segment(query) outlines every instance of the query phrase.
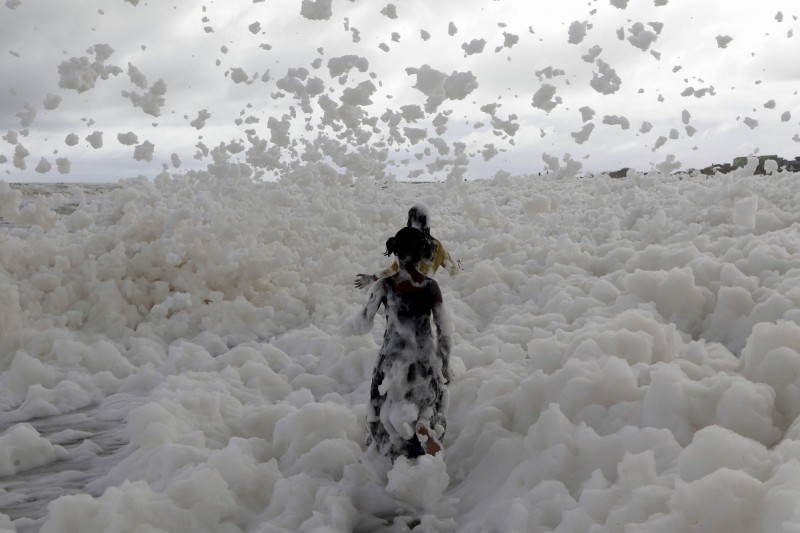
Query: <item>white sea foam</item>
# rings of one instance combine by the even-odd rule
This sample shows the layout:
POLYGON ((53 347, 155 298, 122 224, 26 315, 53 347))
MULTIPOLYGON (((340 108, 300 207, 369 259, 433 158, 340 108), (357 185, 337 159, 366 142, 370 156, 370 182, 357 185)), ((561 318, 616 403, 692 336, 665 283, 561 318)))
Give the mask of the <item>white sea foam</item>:
MULTIPOLYGON (((42 531, 65 531, 78 522, 84 531, 110 531, 136 524, 168 530, 217 530, 231 519, 238 530, 354 530, 386 519, 386 504, 417 507, 422 520, 459 530, 534 528, 567 522, 584 531, 625 523, 635 531, 692 531, 698 528, 766 532, 794 516, 798 375, 800 325, 796 236, 798 175, 650 175, 533 181, 504 175, 488 182, 413 185, 360 182, 351 187, 321 181, 254 184, 223 165, 215 169, 224 180, 205 173, 128 182, 99 196, 53 194, 30 201, 8 186, 0 194, 3 218, 18 225, 2 232, 2 387, 3 425, 23 442, 20 467, 45 464, 52 472, 81 458, 88 481, 53 503, 42 520, 42 531), (383 268, 382 242, 404 224, 408 207, 422 200, 435 218, 431 231, 465 267, 457 277, 440 274, 453 340, 448 424, 441 472, 432 465, 399 465, 384 479, 379 468, 365 478, 354 470, 373 463, 363 452, 369 383, 383 327, 380 320, 362 336, 340 336, 339 328, 367 299, 350 285, 354 273, 383 268), (68 416, 99 403, 125 445, 109 456, 49 436, 37 420, 68 416), (78 198, 70 213, 55 210, 78 198), (158 501, 164 512, 148 511, 158 501)), ((98 420, 71 424, 99 441, 98 420)), ((24 516, 9 503, 11 517, 24 516)))

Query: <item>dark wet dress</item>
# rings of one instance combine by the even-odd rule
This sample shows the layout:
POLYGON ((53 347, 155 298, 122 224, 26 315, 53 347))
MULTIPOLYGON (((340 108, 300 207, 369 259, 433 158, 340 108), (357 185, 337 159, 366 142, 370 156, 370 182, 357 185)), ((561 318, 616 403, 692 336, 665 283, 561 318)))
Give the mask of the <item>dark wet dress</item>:
POLYGON ((441 442, 446 426, 445 413, 448 393, 445 388, 446 358, 437 347, 433 333, 432 317, 435 305, 441 304, 441 294, 435 282, 429 278, 418 284, 396 275, 378 281, 373 289, 380 294, 387 313, 387 324, 382 347, 373 375, 367 420, 368 430, 368 445, 374 445, 380 453, 394 460, 401 455, 411 458, 423 455, 424 451, 415 433, 417 421, 426 421, 441 442))

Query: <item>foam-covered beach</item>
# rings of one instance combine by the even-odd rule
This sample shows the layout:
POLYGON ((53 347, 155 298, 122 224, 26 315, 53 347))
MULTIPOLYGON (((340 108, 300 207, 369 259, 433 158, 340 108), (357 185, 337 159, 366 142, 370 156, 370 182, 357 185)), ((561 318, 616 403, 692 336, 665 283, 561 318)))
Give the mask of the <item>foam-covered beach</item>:
POLYGON ((3 527, 12 531, 267 531, 401 531, 407 524, 393 517, 412 512, 428 531, 790 531, 797 523, 800 391, 800 243, 797 226, 800 185, 794 173, 751 176, 752 166, 726 176, 630 174, 625 178, 545 179, 503 178, 491 181, 414 184, 359 180, 346 184, 319 181, 266 183, 208 173, 125 182, 96 194, 24 195, 5 184, 0 192, 3 219, 12 222, 0 234, 2 324, 0 472, 3 527), (365 303, 365 293, 352 287, 353 274, 384 267, 383 242, 404 224, 406 208, 419 200, 431 206, 432 232, 464 266, 459 275, 437 274, 455 328, 448 419, 444 457, 418 465, 403 463, 384 473, 364 456, 365 414, 370 378, 385 324, 377 319, 371 335, 342 337, 339 327, 365 303), (28 498, 52 502, 37 508, 28 498))

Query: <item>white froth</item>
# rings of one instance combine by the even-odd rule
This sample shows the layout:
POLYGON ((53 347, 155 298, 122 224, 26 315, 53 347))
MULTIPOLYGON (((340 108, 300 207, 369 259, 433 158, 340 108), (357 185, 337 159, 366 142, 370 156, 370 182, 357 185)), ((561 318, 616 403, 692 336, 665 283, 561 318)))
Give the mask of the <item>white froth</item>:
POLYGON ((52 169, 52 165, 46 158, 41 158, 34 170, 38 173, 43 174, 48 172, 52 169))
POLYGON ((590 84, 593 89, 600 93, 605 95, 614 93, 618 91, 622 82, 615 70, 599 58, 595 62, 598 68, 598 72, 595 72, 590 84))
POLYGON ((58 107, 62 100, 60 96, 48 93, 43 101, 43 105, 44 109, 49 110, 54 110, 58 107))
POLYGON ((300 11, 302 16, 311 20, 328 20, 332 15, 332 0, 302 0, 300 11))
POLYGON ((117 138, 120 143, 127 146, 131 146, 138 143, 138 136, 134 133, 130 131, 126 133, 118 133, 117 138))
MULTIPOLYGON (((800 261, 794 242, 799 180, 789 172, 754 177, 757 159, 732 175, 670 174, 678 159, 668 155, 660 173, 574 179, 579 163, 567 155, 546 155, 547 179, 536 180, 499 173, 493 181, 411 185, 352 181, 348 188, 322 173, 289 176, 285 183, 253 183, 221 159, 215 171, 128 181, 103 194, 83 196, 74 212, 57 211, 68 201, 63 195, 24 197, 17 189, 0 184, 0 217, 17 225, 2 232, 0 300, 3 364, 0 418, 24 446, 17 448, 18 466, 56 468, 81 463, 90 480, 85 491, 55 500, 40 523, 42 531, 60 532, 80 523, 85 531, 107 531, 123 523, 167 530, 217 531, 231 520, 239 530, 371 530, 398 511, 445 530, 531 530, 568 522, 580 531, 609 530, 624 522, 637 531, 692 531, 696 523, 708 530, 767 533, 794 516, 799 403, 800 295, 795 286, 800 261), (437 216, 430 229, 464 268, 457 277, 439 276, 452 334, 450 400, 443 456, 379 467, 364 452, 366 403, 383 325, 345 320, 363 306, 367 295, 351 287, 353 274, 385 267, 384 239, 405 224, 408 207, 423 201, 437 216), (67 433, 32 429, 39 422, 97 407, 95 416, 66 427, 86 443, 72 444, 67 433), (106 419, 125 446, 103 456, 98 423, 106 419)), ((398 406, 387 423, 404 432, 417 415, 398 406)))
POLYGON ((65 451, 60 445, 53 446, 47 439, 41 437, 31 425, 24 423, 15 425, 0 435, 0 476, 9 476, 13 474, 52 462, 67 455, 65 451))
POLYGON ((138 161, 144 160, 145 161, 151 161, 152 159, 155 147, 154 144, 146 140, 140 144, 135 146, 134 151, 133 158, 138 161))
POLYGON ((587 31, 588 23, 584 21, 573 21, 570 25, 568 32, 568 42, 571 44, 580 44, 584 39, 586 35, 587 31))
POLYGON ((542 86, 533 94, 532 105, 547 112, 551 111, 562 101, 560 97, 556 96, 557 88, 550 84, 542 84, 542 86))
POLYGON ((726 48, 733 39, 732 37, 725 35, 720 35, 716 36, 716 41, 719 48, 726 48))
POLYGON ((85 139, 89 144, 92 148, 97 149, 102 148, 103 144, 103 132, 99 131, 95 131, 85 138, 85 139))

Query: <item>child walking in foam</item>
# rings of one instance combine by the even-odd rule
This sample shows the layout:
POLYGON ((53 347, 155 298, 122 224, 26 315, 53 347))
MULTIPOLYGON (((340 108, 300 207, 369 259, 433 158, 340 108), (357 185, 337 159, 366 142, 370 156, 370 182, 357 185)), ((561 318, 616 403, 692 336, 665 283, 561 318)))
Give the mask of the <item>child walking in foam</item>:
POLYGON ((387 324, 382 347, 373 373, 367 418, 368 432, 367 445, 393 461, 400 456, 412 458, 427 454, 434 455, 442 449, 441 441, 446 428, 445 413, 449 397, 445 385, 450 381, 449 358, 451 343, 450 323, 447 318, 440 289, 436 281, 423 275, 417 268, 419 260, 431 254, 431 242, 420 230, 407 226, 386 242, 387 253, 397 256, 399 268, 395 274, 381 279, 371 286, 366 307, 346 324, 345 333, 365 334, 371 330, 374 318, 381 303, 387 308, 387 324))
MULTIPOLYGON (((456 275, 460 268, 459 262, 453 260, 440 241, 430 235, 430 211, 424 203, 418 203, 409 208, 407 226, 421 230, 431 244, 431 253, 421 258, 417 268, 424 276, 432 276, 441 267, 445 268, 451 276, 456 275)), ((379 279, 389 276, 399 271, 399 265, 396 260, 392 265, 375 274, 358 274, 354 282, 355 287, 360 288, 367 287, 379 279)))

